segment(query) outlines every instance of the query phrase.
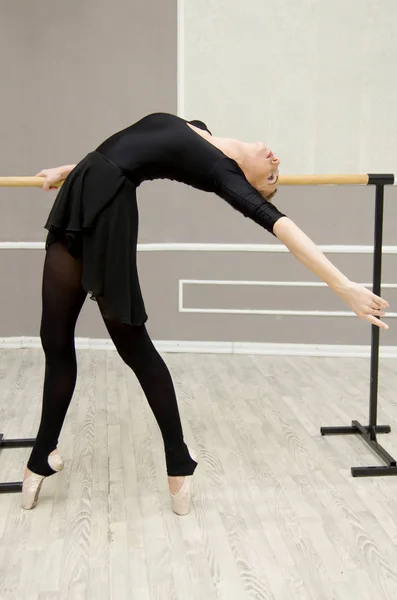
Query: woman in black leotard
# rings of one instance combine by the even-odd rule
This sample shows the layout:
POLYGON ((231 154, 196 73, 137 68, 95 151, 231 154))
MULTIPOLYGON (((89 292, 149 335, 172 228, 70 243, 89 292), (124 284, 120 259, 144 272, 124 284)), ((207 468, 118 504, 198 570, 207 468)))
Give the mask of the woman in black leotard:
POLYGON ((147 317, 139 283, 136 262, 138 223, 136 189, 144 181, 162 178, 178 181, 207 192, 215 193, 244 215, 253 220, 285 244, 298 260, 329 285, 359 317, 386 329, 387 325, 380 320, 387 303, 367 289, 350 281, 332 265, 308 237, 269 201, 277 189, 279 160, 262 143, 248 144, 237 140, 214 137, 201 121, 187 121, 173 115, 161 113, 150 115, 108 139, 76 165, 41 171, 45 179, 43 189, 49 189, 65 179, 45 225, 48 230, 43 278, 41 336, 46 362, 42 414, 38 433, 26 470, 22 493, 22 507, 29 509, 35 506, 43 479, 63 469, 63 461, 57 450, 58 439, 74 389, 77 371, 74 341, 75 325, 87 294, 97 302, 110 336, 123 360, 132 368, 142 387, 162 434, 173 509, 177 514, 187 514, 190 503, 190 483, 197 463, 185 443, 174 388, 168 369, 149 338, 145 325, 147 317))

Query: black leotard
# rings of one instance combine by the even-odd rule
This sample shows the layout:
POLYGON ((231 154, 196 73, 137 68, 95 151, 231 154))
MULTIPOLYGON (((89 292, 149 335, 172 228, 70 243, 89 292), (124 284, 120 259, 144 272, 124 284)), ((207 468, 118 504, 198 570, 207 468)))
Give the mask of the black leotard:
POLYGON ((135 189, 144 181, 164 178, 181 182, 207 192, 214 192, 236 209, 272 233, 275 222, 284 215, 249 183, 237 163, 192 129, 188 123, 209 131, 202 121, 187 121, 171 114, 157 113, 148 116, 110 137, 76 165, 65 181, 55 201, 45 226, 49 230, 47 246, 58 239, 67 244, 70 254, 82 262, 82 286, 94 299, 101 298, 102 313, 109 318, 134 325, 143 323, 147 318, 139 281, 136 263, 138 228, 138 212, 135 189))
POLYGON ((118 165, 137 186, 144 181, 164 178, 181 182, 207 192, 213 192, 225 200, 236 209, 272 233, 274 224, 283 214, 273 205, 264 199, 261 195, 247 180, 237 163, 189 127, 188 123, 211 132, 202 121, 187 121, 171 114, 157 113, 145 117, 133 125, 115 134, 100 145, 97 150, 118 165))

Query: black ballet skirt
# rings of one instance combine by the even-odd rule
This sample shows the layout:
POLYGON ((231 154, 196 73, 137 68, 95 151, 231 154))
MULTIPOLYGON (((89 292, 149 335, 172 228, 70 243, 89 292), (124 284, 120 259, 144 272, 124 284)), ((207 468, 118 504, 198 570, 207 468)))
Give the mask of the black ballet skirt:
POLYGON ((134 325, 139 325, 147 321, 147 316, 139 282, 136 259, 138 230, 138 212, 136 196, 136 187, 131 180, 126 177, 122 170, 99 152, 94 151, 88 154, 73 170, 66 179, 58 194, 45 226, 49 232, 45 248, 58 239, 66 241, 69 253, 82 262, 82 286, 93 300, 102 298, 103 313, 106 318, 134 325))
POLYGON ((93 299, 101 299, 101 310, 106 318, 138 326, 148 320, 139 282, 136 262, 138 227, 137 188, 142 182, 157 179, 167 179, 181 182, 200 190, 216 194, 245 216, 251 219, 272 233, 275 222, 284 215, 271 203, 264 199, 256 189, 250 185, 238 164, 190 127, 189 123, 210 133, 206 125, 200 121, 188 121, 167 113, 156 113, 147 116, 129 127, 111 136, 79 163, 67 177, 57 196, 45 226, 48 232, 46 247, 58 239, 66 243, 70 254, 82 261, 82 285, 93 299))

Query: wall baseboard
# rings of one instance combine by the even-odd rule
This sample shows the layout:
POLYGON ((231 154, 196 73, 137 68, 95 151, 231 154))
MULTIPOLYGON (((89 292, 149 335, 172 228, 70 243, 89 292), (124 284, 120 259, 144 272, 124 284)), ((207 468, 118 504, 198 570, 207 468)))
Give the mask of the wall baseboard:
MULTIPOLYGON (((260 343, 238 342, 187 341, 166 341, 158 340, 153 342, 159 351, 165 353, 196 353, 219 354, 245 354, 277 356, 340 357, 370 358, 370 345, 338 345, 316 344, 260 343)), ((0 339, 0 349, 18 348, 22 349, 33 348, 41 348, 40 337, 6 337, 0 339)), ((76 338, 76 348, 80 350, 116 350, 111 340, 107 339, 76 338)), ((397 346, 380 346, 379 354, 381 358, 397 358, 397 346)))

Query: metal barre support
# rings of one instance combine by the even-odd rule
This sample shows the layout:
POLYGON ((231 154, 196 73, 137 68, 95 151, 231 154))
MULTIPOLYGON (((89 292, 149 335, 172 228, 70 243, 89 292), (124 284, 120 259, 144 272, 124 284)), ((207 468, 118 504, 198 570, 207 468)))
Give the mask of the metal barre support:
MULTIPOLYGON (((0 433, 0 450, 3 448, 14 448, 29 447, 33 447, 35 440, 34 438, 24 439, 4 439, 4 435, 0 433)), ((5 493, 20 492, 22 489, 22 482, 0 482, 0 493, 5 493)))
MULTIPOLYGON (((379 458, 383 460, 386 466, 352 467, 351 472, 353 477, 387 476, 397 476, 397 462, 377 441, 377 433, 390 433, 390 426, 381 426, 377 424, 378 401, 379 344, 380 332, 378 326, 372 325, 371 332, 370 392, 369 399, 369 426, 364 426, 354 419, 350 427, 322 427, 320 431, 323 436, 330 435, 345 435, 358 434, 361 438, 379 458)), ((373 292, 377 295, 381 295, 382 251, 384 198, 384 186, 393 184, 395 178, 387 175, 369 175, 368 185, 375 185, 375 212, 374 235, 373 276, 373 292)))

